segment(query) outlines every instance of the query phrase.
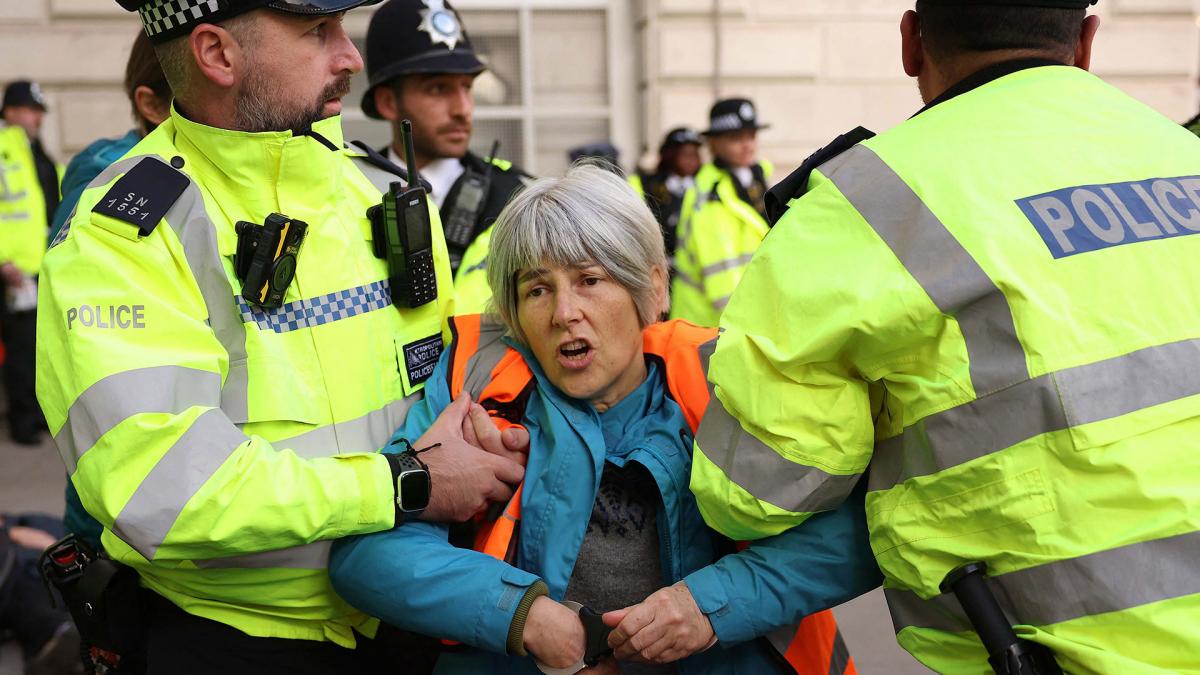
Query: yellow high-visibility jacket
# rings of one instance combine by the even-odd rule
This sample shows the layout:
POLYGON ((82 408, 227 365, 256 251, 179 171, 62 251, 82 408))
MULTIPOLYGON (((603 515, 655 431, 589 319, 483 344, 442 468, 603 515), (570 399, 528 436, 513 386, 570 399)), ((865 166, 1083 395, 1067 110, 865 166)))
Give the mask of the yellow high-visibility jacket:
POLYGON ((24 130, 17 126, 5 126, 0 122, 0 262, 10 262, 30 277, 39 273, 47 237, 46 207, 29 140, 24 130))
MULTIPOLYGON (((695 186, 685 195, 677 233, 677 245, 674 261, 676 273, 672 282, 671 317, 685 319, 698 325, 715 327, 747 265, 770 228, 766 221, 753 206, 739 197, 732 173, 709 162, 697 173, 695 186)), ((771 164, 762 161, 761 166, 765 180, 769 183, 772 171, 771 164)))
POLYGON ((1015 61, 982 74, 991 80, 933 105, 911 119, 826 161, 815 170, 750 265, 725 314, 709 373, 715 396, 697 435, 691 483, 707 522, 732 538, 757 538, 781 532, 838 505, 868 470, 867 519, 900 644, 924 663, 941 673, 989 673, 986 655, 957 600, 939 587, 951 571, 968 562, 986 563, 992 588, 1022 637, 1047 646, 1070 673, 1171 673, 1200 671, 1200 265, 1200 151, 1200 138, 1082 69, 1015 61))
POLYGON ((137 568, 145 585, 191 613, 233 626, 251 635, 318 640, 353 646, 353 629, 373 634, 374 622, 342 601, 331 588, 326 568, 330 539, 392 527, 394 485, 380 449, 417 399, 440 354, 453 295, 447 255, 436 211, 430 210, 439 299, 418 308, 398 310, 392 303, 385 262, 374 257, 367 213, 391 177, 343 148, 339 117, 315 123, 312 136, 227 131, 196 124, 176 113, 93 181, 45 258, 39 294, 37 395, 83 505, 105 526, 101 542, 116 559, 137 568), (282 308, 265 310, 245 302, 233 265, 237 221, 261 223, 275 211, 310 225, 282 308))

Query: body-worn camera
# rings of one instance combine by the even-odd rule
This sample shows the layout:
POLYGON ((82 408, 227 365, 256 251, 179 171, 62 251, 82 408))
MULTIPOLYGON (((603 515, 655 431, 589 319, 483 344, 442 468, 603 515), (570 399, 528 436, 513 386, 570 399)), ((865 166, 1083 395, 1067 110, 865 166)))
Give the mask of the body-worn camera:
POLYGON ((238 238, 234 261, 237 276, 243 281, 242 294, 246 301, 263 308, 272 309, 282 306, 285 294, 295 276, 298 255, 307 231, 308 224, 277 213, 271 213, 262 224, 239 221, 234 225, 238 238))
POLYGON ((409 182, 407 188, 400 182, 393 182, 383 196, 382 204, 367 211, 373 227, 374 247, 376 256, 386 261, 393 304, 399 308, 416 308, 437 299, 437 285, 432 246, 433 242, 427 194, 418 177, 412 142, 411 123, 405 119, 402 123, 402 132, 407 151, 409 182))

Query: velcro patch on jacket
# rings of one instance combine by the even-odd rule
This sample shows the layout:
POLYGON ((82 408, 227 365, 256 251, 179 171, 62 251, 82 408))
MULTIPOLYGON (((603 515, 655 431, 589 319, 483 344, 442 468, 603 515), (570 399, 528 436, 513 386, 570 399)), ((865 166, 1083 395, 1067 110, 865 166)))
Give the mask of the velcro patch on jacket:
POLYGON ((439 359, 443 349, 441 334, 436 334, 426 338, 418 340, 403 346, 405 365, 410 385, 414 387, 422 383, 430 377, 439 359))
POLYGON ((146 157, 121 177, 94 207, 92 211, 136 226, 140 236, 148 236, 183 193, 190 181, 187 176, 159 159, 146 157))

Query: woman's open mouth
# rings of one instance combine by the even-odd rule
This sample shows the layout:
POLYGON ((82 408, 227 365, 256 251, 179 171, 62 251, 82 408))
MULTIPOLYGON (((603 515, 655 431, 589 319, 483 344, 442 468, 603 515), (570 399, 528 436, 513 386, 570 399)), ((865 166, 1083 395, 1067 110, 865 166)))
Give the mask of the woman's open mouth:
POLYGON ((590 364, 594 356, 594 350, 586 340, 580 339, 565 343, 559 347, 557 357, 560 364, 565 368, 572 370, 582 370, 590 364))

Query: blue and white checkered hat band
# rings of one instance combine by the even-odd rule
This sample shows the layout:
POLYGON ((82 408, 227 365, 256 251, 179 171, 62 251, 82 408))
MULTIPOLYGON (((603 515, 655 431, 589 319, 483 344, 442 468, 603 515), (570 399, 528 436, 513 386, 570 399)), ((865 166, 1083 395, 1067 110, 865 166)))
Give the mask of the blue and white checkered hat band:
POLYGON ((715 132, 732 131, 740 129, 745 123, 737 113, 729 113, 711 119, 711 132, 715 132))
POLYGON ((208 20, 215 14, 230 7, 227 0, 152 0, 138 10, 148 37, 154 38, 168 32, 179 33, 178 29, 208 20))

